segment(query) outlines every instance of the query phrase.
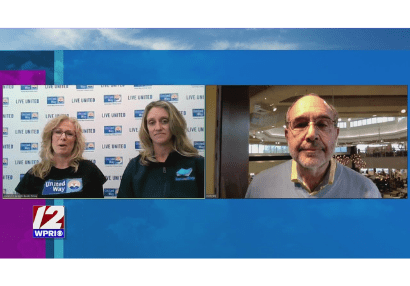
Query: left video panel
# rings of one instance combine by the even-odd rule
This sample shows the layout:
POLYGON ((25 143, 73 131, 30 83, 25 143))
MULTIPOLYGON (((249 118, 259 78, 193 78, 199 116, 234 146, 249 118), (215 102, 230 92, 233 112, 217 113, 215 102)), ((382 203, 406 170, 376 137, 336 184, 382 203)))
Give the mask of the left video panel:
POLYGON ((201 85, 71 85, 3 85, 3 198, 114 198, 118 197, 125 198, 204 198, 205 114, 205 86, 201 85), (76 122, 81 126, 84 144, 79 138, 76 122), (50 167, 44 164, 33 173, 33 167, 48 160, 50 167), (65 115, 76 120, 66 120, 60 115, 65 115), (41 136, 50 128, 47 139, 41 136), (77 167, 72 165, 73 157, 78 162, 77 167), (145 109, 148 105, 150 109, 144 118, 145 109), (82 148, 75 148, 79 141, 82 148), (127 167, 126 179, 123 175, 127 167), (159 100, 160 104, 151 104, 159 100), (18 185, 20 192, 15 192, 18 185), (141 127, 145 133, 141 135, 141 127), (60 122, 56 118, 63 118, 60 122), (92 188, 92 195, 88 190, 92 188), (24 190, 33 187, 33 190, 24 190))

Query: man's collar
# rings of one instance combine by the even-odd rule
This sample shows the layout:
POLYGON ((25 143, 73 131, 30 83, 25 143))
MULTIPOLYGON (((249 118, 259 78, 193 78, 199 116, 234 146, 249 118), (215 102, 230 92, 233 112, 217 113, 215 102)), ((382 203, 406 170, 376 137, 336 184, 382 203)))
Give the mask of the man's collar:
MULTIPOLYGON (((336 166, 337 166, 335 158, 331 158, 330 162, 330 166, 329 170, 325 176, 323 181, 320 183, 318 187, 320 187, 319 190, 323 187, 327 185, 331 185, 333 184, 336 170, 336 166)), ((319 191, 311 192, 303 182, 303 180, 298 176, 297 167, 297 163, 296 161, 292 159, 292 164, 291 181, 295 183, 299 183, 300 184, 312 194, 315 194, 319 191)))

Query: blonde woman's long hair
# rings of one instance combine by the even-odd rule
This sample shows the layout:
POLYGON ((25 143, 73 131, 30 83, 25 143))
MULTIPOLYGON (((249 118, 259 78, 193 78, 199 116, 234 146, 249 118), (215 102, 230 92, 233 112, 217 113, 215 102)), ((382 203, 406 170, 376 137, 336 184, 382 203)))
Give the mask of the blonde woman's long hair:
POLYGON ((139 136, 143 150, 140 153, 141 156, 140 161, 142 165, 149 165, 150 162, 158 162, 155 157, 152 140, 149 135, 147 124, 147 117, 150 110, 154 107, 163 108, 169 114, 169 119, 170 131, 172 135, 173 149, 180 154, 187 157, 198 157, 198 151, 191 143, 186 134, 187 124, 184 118, 174 105, 166 101, 155 101, 148 104, 145 108, 139 133, 139 136))
POLYGON ((42 133, 42 139, 40 155, 41 161, 37 164, 33 166, 32 170, 32 174, 37 177, 43 179, 49 174, 51 169, 54 164, 53 160, 54 158, 54 152, 52 146, 52 137, 54 129, 61 123, 64 121, 68 121, 72 123, 75 127, 75 141, 72 153, 69 159, 69 166, 73 167, 76 173, 78 171, 79 163, 83 159, 82 155, 85 148, 85 139, 82 132, 82 128, 76 118, 70 117, 66 115, 61 115, 47 122, 42 133))

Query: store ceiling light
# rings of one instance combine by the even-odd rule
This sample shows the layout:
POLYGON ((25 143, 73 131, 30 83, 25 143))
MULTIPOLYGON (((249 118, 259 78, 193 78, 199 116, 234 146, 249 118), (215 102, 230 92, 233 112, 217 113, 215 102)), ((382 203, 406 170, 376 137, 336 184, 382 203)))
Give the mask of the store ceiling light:
POLYGON ((406 109, 403 109, 402 108, 401 113, 406 113, 406 109))

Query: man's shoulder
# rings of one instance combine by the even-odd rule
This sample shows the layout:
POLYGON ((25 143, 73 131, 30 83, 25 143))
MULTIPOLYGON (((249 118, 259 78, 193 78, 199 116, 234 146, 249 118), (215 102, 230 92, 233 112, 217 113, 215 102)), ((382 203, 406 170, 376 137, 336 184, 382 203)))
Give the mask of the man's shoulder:
POLYGON ((292 160, 288 161, 270 168, 262 172, 255 176, 250 185, 247 192, 246 197, 249 198, 266 198, 283 197, 282 192, 287 190, 291 183, 291 174, 292 160))
POLYGON ((345 178, 353 179, 357 181, 361 182, 364 184, 373 184, 373 182, 372 181, 356 171, 343 165, 338 163, 336 168, 340 168, 341 172, 340 172, 345 178))
POLYGON ((338 163, 337 168, 340 170, 339 175, 343 185, 347 185, 347 183, 351 184, 352 189, 356 190, 358 192, 363 192, 363 196, 359 195, 361 197, 380 197, 380 193, 376 185, 368 178, 350 168, 349 168, 338 163))
POLYGON ((289 174, 289 179, 290 177, 292 164, 292 160, 288 160, 288 161, 272 167, 263 171, 257 175, 255 176, 254 180, 260 180, 273 179, 277 176, 283 176, 285 172, 285 174, 289 174))

